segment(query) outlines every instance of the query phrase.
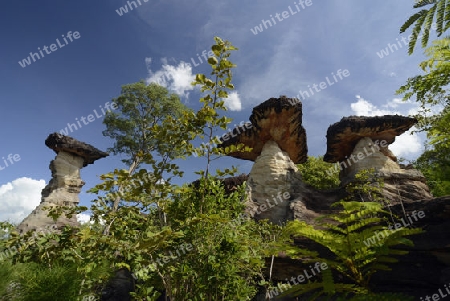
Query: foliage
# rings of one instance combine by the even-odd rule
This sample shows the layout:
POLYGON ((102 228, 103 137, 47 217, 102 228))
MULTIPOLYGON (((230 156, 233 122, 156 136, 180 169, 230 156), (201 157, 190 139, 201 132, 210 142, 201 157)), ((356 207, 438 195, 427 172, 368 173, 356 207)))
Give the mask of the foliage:
POLYGON ((130 166, 133 162, 137 162, 136 169, 140 163, 152 163, 152 154, 155 150, 159 155, 169 155, 173 158, 174 152, 177 148, 175 142, 166 140, 162 142, 154 131, 154 128, 163 123, 169 117, 176 119, 180 118, 187 109, 181 102, 178 95, 174 94, 170 94, 166 88, 154 83, 147 85, 142 81, 135 83, 122 86, 121 95, 111 101, 119 108, 115 111, 107 111, 103 122, 107 129, 103 131, 103 135, 114 139, 114 147, 107 149, 114 154, 125 154, 129 158, 122 160, 130 166))
POLYGON ((307 162, 297 165, 298 169, 302 176, 302 180, 306 183, 320 190, 330 189, 339 187, 340 182, 339 177, 339 173, 334 172, 334 164, 323 161, 323 156, 313 157, 315 156, 308 156, 307 162), (331 169, 333 172, 329 173, 331 169))
POLYGON ((34 263, 20 264, 12 265, 8 262, 5 262, 0 265, 0 270, 3 275, 0 287, 0 300, 25 301, 39 301, 43 300, 68 301, 72 301, 79 300, 79 288, 83 278, 76 270, 76 266, 72 264, 56 265, 50 268, 45 265, 34 263))
POLYGON ((13 285, 14 281, 14 273, 16 269, 17 271, 17 267, 14 267, 10 260, 4 260, 0 261, 0 299, 1 301, 5 300, 10 300, 11 298, 11 285, 13 285))
POLYGON ((256 281, 262 277, 261 269, 264 265, 263 257, 266 253, 266 247, 272 226, 265 224, 259 225, 254 221, 238 215, 245 209, 242 200, 244 189, 243 185, 229 195, 226 195, 224 188, 220 181, 209 178, 202 178, 197 189, 187 186, 182 187, 174 198, 174 202, 169 209, 169 221, 173 228, 181 230, 184 234, 179 243, 188 243, 193 246, 193 250, 160 268, 155 272, 163 275, 166 282, 170 282, 172 288, 171 295, 174 300, 247 300, 256 293, 256 281), (203 195, 199 192, 205 191, 208 186, 207 194, 203 195), (201 206, 204 213, 198 213, 201 206))
MULTIPOLYGON (((208 93, 199 100, 203 105, 196 114, 193 121, 185 121, 186 124, 193 124, 197 127, 191 129, 199 138, 206 138, 207 144, 200 145, 196 150, 190 143, 186 151, 204 155, 206 159, 206 169, 196 172, 201 176, 197 184, 180 187, 173 191, 173 201, 167 205, 167 223, 175 230, 184 234, 176 244, 184 243, 192 245, 194 250, 161 267, 156 264, 153 268, 153 275, 158 275, 168 295, 176 300, 247 300, 255 294, 255 280, 262 275, 261 270, 264 264, 263 257, 265 250, 264 236, 265 230, 254 222, 246 219, 238 219, 238 215, 243 211, 243 203, 244 189, 242 185, 237 191, 227 195, 220 180, 210 174, 210 166, 213 156, 219 156, 236 148, 223 150, 215 146, 214 130, 218 127, 225 129, 230 119, 224 116, 220 117, 218 110, 226 110, 223 99, 228 96, 227 89, 233 89, 231 70, 235 65, 228 59, 232 50, 237 49, 228 42, 215 37, 216 44, 212 48, 214 55, 208 61, 212 68, 213 81, 202 74, 198 74, 193 85, 201 85, 201 91, 208 93)), ((233 174, 237 169, 232 168, 224 171, 216 171, 219 176, 233 174)), ((168 255, 163 252, 159 256, 168 255)))
POLYGON ((420 64, 421 69, 426 73, 408 79, 406 84, 402 86, 397 90, 397 94, 403 95, 404 100, 407 101, 414 96, 420 105, 421 110, 417 116, 420 122, 420 129, 429 130, 431 125, 438 120, 434 116, 435 112, 430 109, 430 106, 438 106, 444 108, 450 104, 447 87, 450 82, 450 36, 439 40, 434 41, 432 46, 427 48, 425 52, 428 58, 420 64))
POLYGON ((424 49, 428 44, 430 28, 432 27, 433 21, 435 18, 437 36, 440 37, 450 26, 450 2, 443 0, 417 0, 414 4, 413 8, 421 8, 431 4, 431 7, 427 9, 423 9, 411 16, 400 28, 400 33, 404 32, 415 23, 409 43, 409 54, 412 54, 417 41, 421 37, 421 44, 424 49), (419 35, 421 31, 424 31, 423 35, 419 35))
POLYGON ((377 202, 383 205, 389 205, 389 201, 384 198, 381 192, 384 185, 384 182, 382 178, 377 176, 375 169, 371 167, 371 169, 360 170, 359 172, 355 174, 353 181, 346 186, 345 188, 349 196, 345 199, 351 201, 356 200, 362 202, 377 202))
POLYGON ((429 150, 425 150, 423 154, 414 162, 415 168, 419 169, 424 175, 427 180, 427 183, 434 197, 438 197, 443 196, 450 195, 450 160, 443 158, 441 154, 434 149, 429 150))
MULTIPOLYGON (((176 115, 164 110, 156 114, 158 108, 150 108, 151 102, 159 98, 149 95, 155 90, 166 96, 165 92, 154 85, 149 91, 143 83, 124 86, 121 97, 114 100, 120 110, 109 114, 105 122, 108 130, 103 133, 116 141, 113 151, 129 156, 124 162, 131 165, 129 169, 117 169, 101 176, 102 182, 89 191, 97 195, 90 208, 92 223, 79 228, 64 227, 60 232, 42 233, 33 238, 31 232, 21 236, 13 231, 6 247, 18 246, 20 252, 12 257, 15 262, 31 262, 54 269, 63 264, 74 264, 83 280, 80 292, 85 295, 98 291, 118 268, 126 267, 138 277, 137 291, 133 294, 137 300, 155 300, 163 290, 173 300, 249 300, 256 292, 256 282, 263 278, 264 257, 273 254, 268 238, 277 227, 257 223, 242 216, 244 193, 243 186, 231 194, 226 193, 219 177, 232 174, 236 171, 235 167, 211 174, 211 161, 230 151, 245 150, 243 146, 221 149, 215 146, 214 132, 218 128, 226 128, 229 118, 220 116, 218 110, 226 110, 223 99, 228 96, 227 90, 232 89, 231 70, 235 65, 229 61, 230 51, 237 49, 227 41, 216 38, 216 44, 212 48, 215 55, 208 60, 212 68, 212 80, 201 74, 197 76, 194 85, 200 85, 202 92, 207 92, 200 100, 203 105, 197 112, 181 108, 176 115), (206 156, 206 168, 198 172, 200 178, 197 185, 192 184, 180 187, 172 183, 173 177, 180 177, 184 174, 173 160, 190 156, 195 152, 206 156), (198 138, 207 140, 203 144, 195 148, 194 143, 198 138), (142 164, 151 165, 151 170, 138 167, 142 164)), ((50 214, 55 217, 63 211, 69 215, 79 213, 88 209, 82 206, 74 208, 53 209, 50 214)))
POLYGON ((450 172, 448 168, 450 161, 450 135, 448 129, 448 125, 450 121, 450 98, 448 88, 447 88, 450 83, 450 37, 435 41, 432 46, 426 49, 427 59, 421 63, 421 67, 425 74, 416 76, 408 79, 406 84, 400 87, 397 93, 403 95, 405 102, 414 96, 420 105, 420 111, 414 116, 419 120, 418 129, 422 131, 427 131, 428 142, 430 146, 417 160, 416 165, 427 177, 433 192, 435 196, 449 194, 449 190, 450 172))
MULTIPOLYGON (((174 169, 173 175, 178 176, 182 174, 175 165, 170 162, 180 156, 181 147, 187 138, 185 132, 172 125, 174 121, 191 112, 181 103, 178 95, 169 93, 167 89, 154 83, 147 85, 142 81, 137 83, 122 86, 121 95, 112 101, 118 108, 118 112, 108 111, 103 122, 107 128, 102 134, 115 140, 114 147, 107 149, 115 154, 125 154, 128 158, 121 160, 129 165, 128 176, 132 175, 143 163, 152 165, 155 179, 162 180, 164 173, 174 169), (155 159, 154 154, 161 156, 159 161, 155 159)), ((124 187, 118 184, 117 193, 113 199, 113 211, 117 211, 124 187)), ((104 231, 105 235, 109 233, 110 229, 108 225, 104 231)))
MULTIPOLYGON (((216 44, 211 47, 214 56, 208 58, 208 62, 212 68, 213 81, 202 74, 197 74, 195 80, 192 85, 197 86, 199 84, 201 92, 208 92, 199 101, 204 105, 197 113, 195 121, 200 131, 196 134, 202 139, 206 137, 207 144, 202 143, 199 148, 195 150, 197 154, 200 154, 206 157, 206 169, 196 172, 206 178, 210 173, 210 165, 215 155, 219 156, 236 150, 247 151, 252 150, 242 144, 224 149, 215 146, 220 143, 214 135, 214 131, 219 128, 226 129, 231 119, 225 116, 220 117, 218 110, 227 110, 224 104, 224 99, 228 97, 228 90, 234 89, 234 85, 231 83, 232 77, 231 69, 236 66, 229 59, 231 52, 237 50, 231 43, 215 37, 216 44)), ((234 174, 236 170, 233 168, 230 170, 218 171, 218 176, 230 175, 234 174)))
MULTIPOLYGON (((394 230, 390 230, 381 224, 387 221, 386 217, 389 213, 383 210, 383 205, 379 202, 363 202, 355 201, 350 198, 337 202, 332 206, 343 208, 337 213, 324 216, 317 227, 296 220, 288 223, 285 229, 287 238, 301 236, 309 239, 325 247, 333 253, 333 257, 328 259, 320 257, 318 253, 304 250, 294 246, 287 247, 286 253, 294 257, 298 257, 310 262, 324 262, 332 269, 322 271, 322 282, 317 281, 295 285, 284 294, 297 295, 314 292, 313 299, 323 295, 333 295, 337 293, 369 294, 370 290, 369 284, 372 275, 381 270, 390 270, 387 264, 398 262, 393 256, 407 254, 405 250, 394 249, 390 247, 402 244, 412 247, 412 241, 403 237, 409 235, 421 233, 421 229, 402 228, 394 230), (331 270, 345 278, 341 283, 336 283, 331 270), (379 239, 377 243, 373 240, 375 236, 379 239)), ((367 184, 360 184, 359 189, 373 191, 367 188, 367 184)), ((355 186, 351 188, 352 193, 359 187, 355 186)))

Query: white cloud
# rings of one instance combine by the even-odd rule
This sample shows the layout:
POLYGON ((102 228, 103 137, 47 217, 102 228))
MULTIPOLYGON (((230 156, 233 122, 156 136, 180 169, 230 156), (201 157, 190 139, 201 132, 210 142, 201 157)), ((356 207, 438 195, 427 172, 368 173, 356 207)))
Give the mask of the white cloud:
POLYGON ((45 180, 36 180, 26 177, 22 177, 0 186, 0 203, 2 209, 0 213, 0 221, 9 221, 13 223, 19 223, 35 209, 39 204, 41 200, 41 192, 45 185, 45 180))
POLYGON ((239 92, 234 91, 228 94, 228 98, 224 99, 225 105, 229 110, 234 111, 241 111, 242 108, 241 103, 240 97, 238 93, 239 92))
POLYGON ((90 215, 82 213, 78 214, 77 213, 77 218, 78 222, 81 222, 79 223, 84 224, 90 222, 90 215))
MULTIPOLYGON (((409 101, 405 102, 400 98, 394 98, 380 106, 386 109, 380 109, 374 104, 358 95, 355 95, 357 101, 350 105, 353 112, 359 116, 371 116, 392 115, 396 114, 403 115, 408 115, 418 110, 418 105, 409 101)), ((416 134, 411 135, 411 131, 415 130, 413 128, 408 131, 397 137, 396 136, 395 142, 390 145, 389 148, 396 156, 401 157, 413 155, 418 155, 422 150, 422 145, 421 138, 416 134)))
POLYGON ((420 137, 416 134, 411 135, 411 129, 396 138, 394 143, 389 146, 389 149, 398 157, 404 157, 410 155, 416 155, 422 152, 422 143, 420 137))
POLYGON ((182 61, 176 66, 168 64, 166 57, 161 59, 162 64, 162 69, 155 72, 152 71, 150 67, 152 60, 151 58, 146 58, 145 60, 147 68, 149 72, 149 76, 146 80, 147 84, 154 82, 158 84, 167 88, 173 92, 183 97, 187 98, 189 96, 189 92, 195 88, 190 84, 195 80, 195 76, 192 72, 192 68, 190 64, 182 61))
MULTIPOLYGON (((354 113, 359 116, 379 116, 383 115, 400 114, 400 112, 396 111, 387 110, 379 109, 375 105, 361 97, 360 95, 356 95, 355 98, 359 100, 355 103, 351 103, 351 108, 354 113)), ((393 102, 389 102, 384 106, 393 108, 397 106, 391 106, 395 103, 393 102)))

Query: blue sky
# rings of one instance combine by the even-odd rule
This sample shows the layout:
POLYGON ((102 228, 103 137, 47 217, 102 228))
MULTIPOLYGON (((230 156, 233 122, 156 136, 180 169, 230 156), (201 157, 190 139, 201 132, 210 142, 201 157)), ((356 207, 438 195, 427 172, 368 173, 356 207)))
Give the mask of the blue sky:
MULTIPOLYGON (((422 49, 418 48, 413 56, 408 56, 406 47, 399 41, 410 33, 399 35, 399 28, 413 12, 411 0, 380 2, 364 0, 329 0, 304 2, 303 7, 300 1, 271 1, 245 2, 234 0, 218 2, 195 0, 189 2, 168 0, 135 1, 136 7, 130 1, 114 0, 100 2, 83 0, 71 1, 23 0, 4 3, 0 23, 0 35, 2 39, 2 54, 0 62, 2 88, 0 92, 2 117, 0 121, 1 137, 0 158, 18 154, 21 159, 0 171, 0 219, 19 221, 40 202, 40 191, 50 179, 49 163, 56 155, 43 144, 47 136, 88 115, 119 95, 121 85, 143 80, 160 82, 181 95, 187 106, 197 109, 200 93, 188 85, 195 73, 210 73, 207 63, 199 64, 198 56, 213 44, 215 35, 230 41, 240 49, 232 54, 231 60, 238 65, 233 74, 236 91, 228 102, 230 110, 225 113, 237 124, 248 119, 253 107, 269 98, 284 95, 295 97, 301 92, 332 78, 340 71, 347 70, 349 75, 303 99, 303 124, 307 132, 309 155, 324 155, 326 148, 326 131, 329 125, 348 115, 380 115, 394 113, 407 114, 417 109, 414 103, 401 103, 394 91, 410 77, 420 73, 419 62, 423 60, 422 49), (53 50, 23 68, 20 63, 33 52, 55 43, 53 50), (68 40, 69 33, 79 32, 78 39, 68 40), (257 35, 255 27, 261 27, 257 35)), ((98 175, 123 167, 119 157, 111 156, 85 168, 80 172, 86 184, 80 196, 82 205, 88 205, 93 196, 84 192, 99 182, 98 175)), ((103 151, 112 145, 112 140, 102 136, 102 117, 68 134, 103 151)), ((391 147, 396 155, 410 159, 416 158, 422 150, 423 136, 409 136, 405 134, 391 147)), ((193 172, 202 166, 203 160, 192 158, 180 164, 187 174, 179 183, 195 180, 193 172)), ((250 172, 251 162, 227 158, 218 161, 215 167, 239 166, 241 172, 250 172)))

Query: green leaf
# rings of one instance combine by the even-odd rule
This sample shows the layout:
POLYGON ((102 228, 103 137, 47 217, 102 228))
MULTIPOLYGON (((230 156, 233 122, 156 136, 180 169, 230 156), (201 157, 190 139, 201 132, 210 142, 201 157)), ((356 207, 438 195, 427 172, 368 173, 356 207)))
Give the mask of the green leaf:
POLYGON ((208 63, 211 65, 217 65, 218 63, 218 61, 216 57, 209 57, 208 59, 208 63))

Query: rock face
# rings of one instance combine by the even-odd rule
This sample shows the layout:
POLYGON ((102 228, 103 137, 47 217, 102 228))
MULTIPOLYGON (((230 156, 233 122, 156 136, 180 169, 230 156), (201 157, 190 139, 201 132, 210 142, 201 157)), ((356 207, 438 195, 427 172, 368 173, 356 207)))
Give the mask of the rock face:
POLYGON ((400 217, 404 217, 404 212, 411 217, 414 211, 418 212, 423 211, 425 216, 416 220, 411 218, 413 222, 410 227, 420 227, 426 231, 421 234, 408 237, 413 241, 415 247, 407 248, 409 254, 399 257, 399 262, 391 265, 392 271, 383 271, 378 273, 373 276, 373 285, 377 291, 386 291, 404 293, 418 298, 436 294, 440 288, 444 292, 444 285, 449 286, 450 278, 450 196, 446 196, 429 200, 419 200, 406 204, 404 207, 400 204, 390 207, 393 212, 400 217))
POLYGON ((52 149, 57 154, 62 151, 63 152, 69 153, 76 157, 83 158, 83 168, 89 164, 93 164, 97 160, 108 156, 108 153, 99 150, 91 145, 79 141, 71 137, 62 135, 58 133, 54 133, 49 135, 45 141, 45 145, 52 149))
POLYGON ((341 185, 344 186, 353 181, 356 173, 364 169, 374 168, 378 176, 384 180, 383 195, 391 204, 410 202, 420 199, 432 198, 424 177, 418 170, 404 169, 397 163, 397 159, 387 146, 395 141, 395 137, 403 133, 416 123, 417 119, 395 115, 386 115, 371 117, 359 117, 353 116, 344 118, 329 127, 327 133, 327 152, 324 157, 325 161, 339 164, 341 185))
POLYGON ((80 176, 80 170, 89 164, 93 164, 95 160, 108 156, 108 154, 97 149, 92 146, 60 134, 55 133, 48 136, 45 142, 47 146, 55 151, 58 155, 51 162, 49 167, 52 174, 52 178, 46 187, 42 191, 41 196, 41 202, 33 212, 27 217, 22 222, 18 227, 21 234, 30 230, 59 227, 67 224, 72 225, 77 225, 76 215, 69 219, 63 215, 55 222, 53 219, 47 216, 48 212, 44 207, 67 206, 76 206, 79 202, 78 196, 84 184, 80 176))
POLYGON ((117 270, 114 277, 110 280, 102 291, 101 297, 101 301, 131 301, 132 299, 130 293, 135 291, 135 281, 130 271, 125 268, 120 268, 122 269, 117 270))
POLYGON ((293 163, 288 154, 280 149, 276 142, 268 140, 265 144, 260 155, 256 160, 249 175, 248 184, 249 201, 248 204, 248 213, 257 220, 262 219, 268 219, 274 223, 282 222, 288 219, 289 214, 291 184, 295 173, 299 171, 294 163, 293 163))
MULTIPOLYGON (((426 184, 426 178, 418 171, 398 164, 397 159, 388 147, 397 136, 402 134, 418 121, 413 118, 395 115, 371 117, 346 117, 329 127, 327 134, 327 152, 324 157, 324 161, 336 163, 336 170, 340 170, 341 188, 325 191, 319 191, 304 183, 295 165, 306 161, 306 135, 301 124, 301 104, 297 100, 283 97, 278 99, 272 98, 254 108, 250 120, 253 126, 251 129, 237 128, 233 133, 237 136, 221 143, 223 147, 242 143, 254 149, 251 153, 237 152, 229 155, 237 158, 255 161, 247 180, 248 197, 247 204, 247 212, 255 219, 268 219, 274 223, 284 223, 289 220, 295 219, 314 224, 317 218, 336 210, 332 204, 346 197, 345 186, 353 181, 355 174, 361 170, 374 168, 377 177, 383 178, 384 185, 382 193, 389 206, 389 210, 401 217, 422 209, 427 216, 412 226, 425 228, 426 233, 410 237, 415 245, 407 256, 400 256, 398 263, 390 265, 393 271, 376 273, 371 283, 374 290, 406 293, 411 296, 420 297, 433 294, 450 282, 450 197, 433 199, 426 184), (284 192, 288 195, 287 199, 280 201, 284 192)), ((303 270, 308 268, 306 263, 283 256, 275 258, 271 276, 273 280, 284 282, 294 276, 302 274, 303 270)), ((310 240, 299 238, 294 241, 300 247, 318 251, 324 257, 329 258, 330 254, 328 250, 310 240)), ((261 292, 254 300, 265 300, 265 293, 261 292)), ((273 300, 297 300, 296 298, 284 297, 273 300)), ((267 265, 271 265, 271 259, 267 258, 267 265)))
POLYGON ((379 141, 375 142, 370 137, 364 137, 358 141, 352 153, 346 160, 339 162, 340 168, 342 170, 341 179, 346 178, 352 179, 355 174, 362 170, 373 168, 376 170, 395 171, 400 169, 400 166, 392 158, 392 156, 387 156, 384 154, 390 151, 385 147, 384 151, 379 141))
POLYGON ((277 223, 292 219, 294 215, 291 206, 291 198, 290 194, 293 176, 299 171, 295 165, 306 161, 307 155, 306 134, 302 124, 302 103, 294 98, 279 97, 281 98, 271 98, 254 108, 250 117, 252 127, 245 130, 243 126, 233 130, 232 139, 222 139, 221 147, 242 144, 252 148, 252 152, 235 152, 228 155, 241 159, 256 161, 248 177, 248 190, 247 213, 256 219, 268 219, 274 223, 277 223))
POLYGON ((400 135, 406 131, 418 121, 413 118, 397 115, 386 115, 384 116, 374 116, 372 117, 358 116, 343 117, 340 121, 330 126, 327 131, 327 151, 324 157, 324 161, 333 163, 344 161, 350 156, 359 140, 364 137, 368 137, 375 141, 386 141, 387 145, 395 142, 395 137, 400 135))
POLYGON ((280 149, 288 153, 292 161, 297 164, 305 162, 307 158, 306 134, 302 124, 302 104, 298 99, 282 97, 280 98, 271 98, 254 108, 249 119, 252 125, 251 129, 246 129, 243 127, 234 128, 232 137, 226 140, 222 139, 221 147, 225 147, 241 143, 252 148, 252 152, 240 152, 230 153, 229 156, 247 160, 255 161, 260 154, 266 142, 273 141, 279 145, 280 149))

